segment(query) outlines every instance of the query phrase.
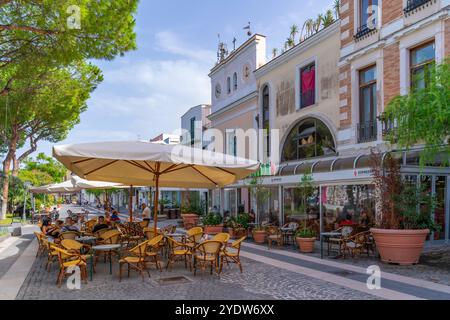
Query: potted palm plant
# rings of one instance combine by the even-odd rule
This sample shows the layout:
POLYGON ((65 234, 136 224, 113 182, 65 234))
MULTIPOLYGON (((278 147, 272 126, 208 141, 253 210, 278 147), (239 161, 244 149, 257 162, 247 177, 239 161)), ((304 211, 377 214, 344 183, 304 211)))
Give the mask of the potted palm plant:
POLYGON ((314 247, 316 239, 316 235, 314 231, 311 229, 306 227, 299 230, 295 233, 295 238, 300 251, 300 252, 305 253, 311 253, 314 251, 314 247))
POLYGON ((223 219, 221 215, 215 213, 211 213, 202 217, 202 223, 204 226, 204 233, 209 234, 215 234, 220 233, 223 231, 223 227, 224 225, 222 223, 223 219))
POLYGON ((435 199, 431 194, 431 190, 427 190, 422 186, 417 186, 404 180, 400 173, 400 167, 397 161, 389 155, 384 161, 384 165, 379 156, 372 155, 372 167, 374 179, 378 193, 377 196, 380 208, 376 223, 377 227, 370 230, 373 236, 380 255, 383 262, 404 265, 417 264, 422 253, 425 240, 431 231, 439 230, 431 217, 431 213, 435 205, 435 199))

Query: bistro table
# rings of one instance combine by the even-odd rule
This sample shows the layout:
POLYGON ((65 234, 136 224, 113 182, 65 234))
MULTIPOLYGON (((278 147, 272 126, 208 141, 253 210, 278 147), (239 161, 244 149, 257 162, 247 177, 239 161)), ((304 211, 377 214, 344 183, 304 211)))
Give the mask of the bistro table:
MULTIPOLYGON (((321 259, 323 259, 323 242, 324 238, 339 237, 343 236, 341 232, 324 232, 320 234, 320 239, 321 255, 321 259)), ((328 254, 329 256, 329 252, 328 250, 328 254)))
POLYGON ((123 246, 120 244, 105 244, 107 245, 103 245, 93 246, 91 248, 91 253, 90 257, 91 261, 90 274, 90 279, 92 282, 93 270, 93 263, 94 263, 93 259, 95 251, 107 251, 109 255, 110 269, 110 274, 112 274, 112 257, 111 255, 112 251, 116 251, 118 254, 120 260, 120 250, 123 246))
POLYGON ((97 237, 93 236, 80 236, 82 237, 77 237, 75 240, 82 243, 91 243, 96 241, 97 239, 97 237))

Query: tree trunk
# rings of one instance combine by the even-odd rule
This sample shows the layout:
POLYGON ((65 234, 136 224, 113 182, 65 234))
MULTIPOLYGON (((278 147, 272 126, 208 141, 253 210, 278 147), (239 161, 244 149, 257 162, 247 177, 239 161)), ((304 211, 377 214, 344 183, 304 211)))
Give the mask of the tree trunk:
POLYGON ((3 178, 2 185, 3 189, 2 196, 2 203, 1 207, 0 220, 5 219, 6 219, 8 201, 9 185, 10 177, 9 177, 11 162, 11 158, 12 158, 10 154, 8 154, 3 163, 3 178))
POLYGON ((3 163, 3 178, 2 185, 3 183, 2 202, 0 215, 0 219, 5 219, 6 217, 8 205, 9 188, 11 164, 14 159, 16 155, 17 145, 19 138, 18 132, 17 131, 17 127, 13 126, 13 133, 10 141, 8 147, 8 152, 3 163))

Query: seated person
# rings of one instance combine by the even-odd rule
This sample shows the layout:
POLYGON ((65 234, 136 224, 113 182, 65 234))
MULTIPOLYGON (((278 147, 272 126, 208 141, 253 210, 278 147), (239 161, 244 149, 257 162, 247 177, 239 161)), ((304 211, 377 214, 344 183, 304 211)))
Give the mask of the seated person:
POLYGON ((47 234, 48 229, 51 227, 51 221, 48 217, 44 216, 43 218, 42 216, 42 222, 41 229, 42 233, 47 234))
POLYGON ((55 223, 55 225, 51 226, 47 229, 46 235, 55 238, 57 238, 61 232, 61 228, 62 229, 64 224, 63 221, 59 220, 58 219, 55 223))
POLYGON ((109 227, 106 223, 105 218, 102 216, 101 215, 98 219, 98 222, 94 227, 92 232, 94 233, 100 230, 109 228, 109 227))
POLYGON ((354 224, 354 222, 352 220, 352 216, 349 214, 347 214, 345 219, 340 221, 339 226, 340 227, 349 226, 353 226, 354 224))
POLYGON ((359 221, 360 226, 364 228, 368 228, 371 224, 370 218, 369 217, 366 211, 362 211, 361 214, 359 221))
POLYGON ((105 214, 105 223, 108 225, 110 225, 111 221, 111 215, 109 211, 106 211, 105 214))
POLYGON ((61 233, 69 231, 74 231, 79 232, 79 230, 77 226, 75 226, 75 223, 72 218, 68 217, 65 220, 65 225, 62 227, 61 232, 61 233))
POLYGON ((116 222, 120 223, 121 220, 119 216, 117 211, 115 209, 112 213, 112 214, 110 218, 110 219, 112 222, 116 222))

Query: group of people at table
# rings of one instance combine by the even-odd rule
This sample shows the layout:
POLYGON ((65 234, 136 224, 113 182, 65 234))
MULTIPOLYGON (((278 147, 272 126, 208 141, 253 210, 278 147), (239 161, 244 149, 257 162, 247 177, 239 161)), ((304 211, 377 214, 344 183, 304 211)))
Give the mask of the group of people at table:
POLYGON ((212 275, 214 268, 218 275, 222 272, 223 262, 237 263, 242 273, 242 267, 239 256, 241 244, 245 237, 229 243, 230 237, 229 233, 220 233, 213 236, 205 234, 202 227, 196 227, 186 231, 177 231, 175 226, 168 226, 157 230, 155 235, 153 227, 149 226, 150 219, 133 223, 127 222, 122 224, 118 215, 105 213, 105 215, 86 221, 85 215, 68 216, 64 221, 56 220, 53 224, 50 218, 43 218, 41 224, 41 232, 36 234, 40 245, 37 255, 46 253, 48 258, 47 267, 57 258, 60 265, 60 271, 57 282, 59 286, 66 275, 67 270, 71 265, 80 267, 82 276, 87 282, 87 267, 90 263, 91 278, 100 255, 104 254, 105 263, 108 257, 112 274, 112 258, 117 255, 120 268, 119 276, 122 277, 122 265, 128 265, 128 277, 130 273, 130 268, 139 272, 144 280, 144 271, 150 276, 147 266, 151 262, 162 272, 161 261, 163 257, 167 258, 166 270, 177 261, 184 261, 185 268, 194 269, 194 275, 199 267, 203 270, 209 268, 212 275))

